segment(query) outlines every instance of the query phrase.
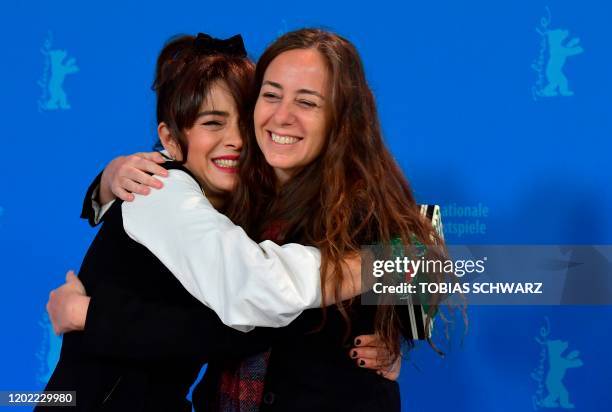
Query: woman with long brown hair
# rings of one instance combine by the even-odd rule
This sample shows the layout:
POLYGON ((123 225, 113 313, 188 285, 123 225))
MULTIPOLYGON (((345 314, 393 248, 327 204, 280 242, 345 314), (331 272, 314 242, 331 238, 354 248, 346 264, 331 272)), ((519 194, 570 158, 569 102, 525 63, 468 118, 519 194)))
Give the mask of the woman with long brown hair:
MULTIPOLYGON (((240 161, 240 182, 228 214, 255 239, 271 239, 281 242, 298 242, 315 246, 321 250, 323 265, 331 265, 331 272, 323 275, 322 286, 331 284, 337 297, 343 278, 341 267, 342 257, 358 252, 363 245, 400 239, 402 243, 443 244, 431 224, 421 216, 407 181, 384 144, 373 95, 367 83, 360 58, 354 46, 342 37, 324 30, 302 29, 283 35, 267 48, 257 64, 251 105, 253 130, 247 135, 240 161)), ((233 411, 275 410, 280 411, 344 410, 391 411, 400 409, 398 385, 364 368, 363 351, 350 349, 355 335, 376 333, 394 358, 399 356, 402 335, 409 342, 415 338, 404 306, 361 306, 356 300, 343 302, 327 309, 314 309, 304 312, 290 328, 292 332, 289 337, 273 345, 270 351, 245 359, 211 361, 205 379, 194 395, 204 410, 233 411), (356 359, 346 357, 347 351, 356 359)), ((142 185, 154 185, 149 177, 131 175, 135 181, 123 188, 137 192, 145 190, 142 185)), ((116 175, 111 180, 117 194, 124 178, 116 175)), ((424 337, 429 336, 431 322, 424 320, 424 337)), ((429 305, 429 316, 436 310, 436 305, 429 305)), ((354 344, 363 344, 361 335, 354 344)))
MULTIPOLYGON (((342 257, 358 252, 362 245, 387 242, 399 238, 403 244, 443 244, 430 223, 421 216, 407 181, 384 144, 373 95, 367 83, 360 58, 354 46, 342 37, 324 30, 304 29, 282 35, 264 52, 257 65, 252 106, 254 129, 249 133, 241 155, 240 182, 228 214, 255 239, 273 239, 279 242, 298 242, 315 246, 321 250, 323 264, 334 268, 323 276, 322 286, 332 284, 337 298, 343 278, 341 267, 342 257)), ((212 360, 204 382, 197 394, 207 410, 348 410, 400 410, 398 385, 364 369, 359 355, 356 363, 345 356, 355 335, 376 333, 394 357, 400 356, 400 338, 413 339, 404 306, 362 306, 356 301, 345 301, 331 308, 307 310, 291 327, 293 334, 262 355, 228 362, 212 360)), ((430 322, 425 321, 425 337, 429 335, 430 322)), ((430 316, 437 307, 430 304, 430 316)))
MULTIPOLYGON (((315 158, 319 156, 319 153, 322 147, 323 140, 324 136, 318 133, 324 131, 324 129, 320 127, 326 123, 320 123, 319 119, 325 118, 326 115, 324 114, 323 117, 315 115, 309 119, 302 119, 307 121, 304 125, 305 127, 310 121, 310 125, 314 126, 315 129, 308 128, 309 133, 314 130, 318 136, 313 136, 314 140, 316 144, 313 146, 308 146, 306 152, 307 157, 301 157, 297 164, 290 161, 290 168, 300 167, 301 163, 305 162, 305 164, 309 163, 315 158)), ((297 325, 293 326, 294 330, 293 334, 296 336, 304 334, 304 327, 306 327, 306 330, 310 330, 310 320, 306 319, 305 318, 305 322, 299 321, 297 325)), ((277 237, 273 233, 273 225, 269 225, 265 229, 267 232, 267 234, 261 235, 258 237, 274 237, 280 240, 285 237, 284 233, 279 233, 277 237)), ((276 140, 281 140, 283 145, 287 145, 291 144, 292 140, 290 137, 284 136, 280 137, 276 135, 276 140)), ((170 267, 174 267, 173 260, 176 257, 170 256, 164 256, 164 263, 170 267)), ((182 151, 183 153, 187 151, 187 146, 183 147, 179 144, 180 140, 179 139, 178 144, 176 141, 174 149, 180 154, 182 151)), ((124 336, 120 336, 114 335, 117 336, 117 342, 121 348, 119 349, 125 350, 126 343, 121 341, 126 337, 124 336)), ((325 288, 324 286, 323 291, 327 291, 328 295, 328 299, 325 300, 334 301, 332 300, 337 299, 341 295, 333 296, 329 294, 330 287, 325 288)), ((313 103, 304 99, 298 103, 304 107, 312 107, 313 103)), ((209 341, 211 337, 201 336, 206 334, 204 333, 199 333, 200 342, 205 341, 208 337, 209 341)), ((349 363, 351 362, 346 354, 346 350, 342 348, 343 356, 349 363)), ((195 344, 190 344, 190 347, 194 352, 190 352, 191 356, 197 349, 195 344)), ((280 232, 284 232, 285 230, 283 221, 280 221, 280 232)), ((105 325, 107 330, 112 331, 113 323, 112 325, 112 321, 109 325, 105 325)), ((331 266, 336 265, 340 265, 341 261, 333 262, 329 260, 331 266)), ((142 220, 142 216, 137 216, 134 214, 132 214, 132 219, 138 219, 142 220)), ((189 290, 194 296, 199 297, 197 291, 189 290)), ((157 239, 156 243, 158 246, 159 242, 164 242, 164 239, 157 239)), ((131 270, 137 270, 136 266, 132 268, 128 270, 127 269, 122 271, 125 272, 131 270)), ((352 254, 350 250, 346 250, 347 256, 352 254)), ((142 361, 143 353, 139 353, 135 356, 140 356, 142 361)), ((152 205, 158 202, 153 200, 150 207, 156 207, 152 205)), ((322 99, 325 92, 318 93, 322 99)), ((160 131, 173 129, 166 127, 165 129, 160 129, 160 131)), ((144 243, 147 247, 151 248, 151 244, 147 244, 146 242, 144 243)), ((195 249, 192 249, 191 252, 194 253, 199 253, 195 249)), ((329 277, 325 282, 329 282, 333 277, 329 277)), ((124 273, 124 276, 128 277, 131 276, 127 273, 124 273)), ((202 287, 207 287, 206 283, 202 283, 202 287)), ((109 349, 107 348, 98 348, 104 351, 109 349)), ((227 167, 227 164, 221 164, 222 167, 227 167)), ((210 159, 213 162, 220 159, 210 159)), ((152 226, 158 226, 158 221, 152 226)), ((146 353, 151 355, 151 349, 146 353)), ((182 133, 180 126, 177 130, 182 133)), ((278 316, 283 316, 283 313, 279 313, 278 316)), ((167 347, 164 348, 170 351, 171 349, 167 347)), ((245 276, 250 270, 246 270, 245 276)), ((182 233, 180 229, 176 232, 182 233)), ((169 140, 168 143, 170 143, 174 140, 169 140)), ((308 241, 310 238, 303 238, 308 241)), ((91 307, 88 315, 91 314, 91 307)), ((215 127, 215 125, 211 125, 210 127, 215 127)), ((144 312, 140 311, 138 312, 141 314, 144 312)), ((335 279, 334 284, 338 281, 335 279)), ((311 86, 311 89, 308 91, 313 91, 311 86)), ((214 114, 212 115, 219 115, 218 113, 214 114)), ((188 144, 196 144, 192 142, 188 144)), ((207 268, 203 268, 204 272, 207 268)), ((97 308, 99 313, 99 305, 97 308)), ((89 326, 89 318, 87 323, 89 326)), ((319 87, 314 87, 315 90, 319 87)), ((143 214, 140 211, 139 215, 143 214)), ((203 251, 199 250, 200 254, 203 251)), ((154 252, 156 250, 150 249, 154 252)), ((262 284, 261 287, 266 286, 262 284)), ((206 403, 208 404, 212 405, 212 403, 206 403)), ((106 307, 110 310, 113 309, 106 307)), ((171 321, 170 317, 167 318, 171 321)), ((171 53, 173 57, 175 55, 171 53)), ((320 114, 326 112, 322 112, 318 114, 320 114)), ((294 136, 293 139, 297 139, 294 136)), ((170 190, 169 188, 164 190, 170 190)), ((70 281, 74 283, 74 280, 70 281)), ((345 294, 341 296, 347 296, 345 294)), ((144 230, 147 231, 146 227, 144 230)), ((218 303, 223 303, 222 301, 218 303)), ((87 333, 87 329, 85 327, 86 331, 87 333)), ((144 219, 147 220, 147 218, 144 219)), ((336 274, 336 272, 333 273, 336 274)), ((248 304, 248 298, 247 301, 248 304)), ((282 153, 281 156, 282 158, 282 153)), ((201 169, 204 170, 206 169, 201 169)), ((367 365, 362 365, 365 366, 367 365)))
MULTIPOLYGON (((249 89, 254 66, 246 56, 240 35, 222 41, 201 33, 197 36, 179 36, 166 44, 159 55, 154 86, 157 97, 158 138, 174 161, 166 163, 166 189, 128 203, 115 202, 104 215, 104 223, 88 250, 77 277, 68 274, 67 284, 52 292, 47 307, 56 332, 65 332, 59 361, 46 387, 48 391, 76 391, 76 406, 79 411, 105 410, 120 411, 192 411, 186 396, 202 365, 210 359, 252 353, 256 345, 264 349, 272 336, 262 332, 242 333, 257 326, 281 327, 292 321, 306 308, 320 306, 320 254, 315 248, 299 245, 277 245, 270 242, 255 243, 223 214, 227 198, 236 183, 237 162, 243 142, 242 102, 249 89), (75 291, 71 322, 64 322, 58 301, 69 291, 75 291), (195 266, 199 269, 197 277, 192 275, 195 266)), ((358 291, 359 261, 354 259, 346 296, 354 296, 358 291)))
MULTIPOLYGON (((240 184, 235 194, 229 216, 255 239, 271 238, 279 242, 296 242, 316 246, 321 252, 323 265, 330 265, 334 270, 322 275, 325 282, 331 280, 337 297, 344 277, 341 268, 342 257, 358 252, 363 244, 388 243, 397 237, 407 246, 417 241, 425 245, 443 244, 431 224, 422 217, 407 181, 383 141, 373 95, 367 83, 361 60, 355 47, 346 39, 327 30, 303 29, 283 35, 267 48, 257 63, 253 99, 253 130, 249 133, 241 155, 240 184)), ((300 316, 301 323, 291 338, 273 345, 268 353, 247 360, 219 364, 213 360, 199 395, 209 399, 207 410, 266 410, 285 411, 342 410, 387 411, 400 409, 398 384, 386 380, 372 372, 359 368, 344 355, 351 343, 349 337, 376 332, 393 357, 399 356, 402 334, 410 340, 403 306, 360 306, 356 300, 342 302, 331 308, 309 310, 300 316), (248 375, 261 376, 261 367, 266 369, 265 386, 248 385, 256 401, 249 404, 239 401, 236 382, 248 382, 254 380, 248 375)), ((437 309, 430 305, 430 314, 437 309)))

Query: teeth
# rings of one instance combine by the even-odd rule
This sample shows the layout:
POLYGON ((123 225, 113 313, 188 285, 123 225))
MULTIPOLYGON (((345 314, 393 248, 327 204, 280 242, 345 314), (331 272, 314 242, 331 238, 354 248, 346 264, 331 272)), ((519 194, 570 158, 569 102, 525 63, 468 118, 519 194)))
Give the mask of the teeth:
POLYGON ((224 168, 236 168, 238 165, 238 160, 222 159, 216 159, 212 161, 217 165, 224 168))
POLYGON ((281 136, 274 133, 271 133, 271 137, 274 142, 281 144, 293 144, 299 141, 299 139, 294 137, 288 136, 281 136))

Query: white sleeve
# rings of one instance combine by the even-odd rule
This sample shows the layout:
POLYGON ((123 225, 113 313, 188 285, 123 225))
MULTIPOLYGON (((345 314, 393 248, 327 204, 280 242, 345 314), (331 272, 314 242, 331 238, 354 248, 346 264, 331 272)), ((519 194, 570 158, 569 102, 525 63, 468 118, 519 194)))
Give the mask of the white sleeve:
POLYGON ((258 244, 249 238, 242 228, 234 224, 225 216, 217 211, 203 194, 197 182, 186 173, 179 170, 170 170, 167 178, 155 176, 164 182, 164 188, 160 190, 153 189, 148 196, 135 195, 135 201, 122 203, 123 224, 126 232, 132 239, 148 248, 175 276, 188 292, 217 313, 223 323, 238 330, 247 331, 256 326, 279 327, 287 325, 305 309, 319 307, 321 303, 320 264, 320 253, 316 248, 293 244, 280 246, 270 241, 265 241, 258 244))
POLYGON ((94 213, 94 218, 93 220, 95 225, 99 224, 101 220, 104 215, 110 208, 115 201, 114 199, 102 205, 97 200, 99 196, 100 185, 98 184, 94 189, 90 198, 91 202, 91 206, 94 213))

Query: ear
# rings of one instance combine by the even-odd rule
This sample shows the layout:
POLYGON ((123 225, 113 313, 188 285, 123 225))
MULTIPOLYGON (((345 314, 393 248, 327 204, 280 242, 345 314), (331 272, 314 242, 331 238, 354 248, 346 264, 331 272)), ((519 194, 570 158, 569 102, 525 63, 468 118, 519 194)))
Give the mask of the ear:
POLYGON ((158 126, 157 133, 158 131, 158 136, 164 148, 169 154, 172 158, 181 161, 182 159, 182 154, 180 146, 175 138, 172 134, 169 128, 166 123, 162 122, 158 126))

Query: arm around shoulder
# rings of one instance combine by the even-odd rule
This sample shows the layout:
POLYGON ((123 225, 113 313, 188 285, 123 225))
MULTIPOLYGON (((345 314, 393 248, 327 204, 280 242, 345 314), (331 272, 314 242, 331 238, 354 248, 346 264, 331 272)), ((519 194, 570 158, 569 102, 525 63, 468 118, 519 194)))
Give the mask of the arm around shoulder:
POLYGON ((182 170, 171 170, 162 190, 153 190, 149 196, 136 196, 134 202, 122 204, 124 227, 129 236, 146 247, 159 258, 193 296, 215 311, 225 324, 239 330, 247 331, 256 326, 280 327, 288 324, 307 308, 319 307, 321 303, 320 264, 320 252, 315 248, 294 244, 280 246, 268 240, 259 244, 250 239, 242 228, 233 224, 227 217, 217 211, 206 198, 195 180, 182 170))

